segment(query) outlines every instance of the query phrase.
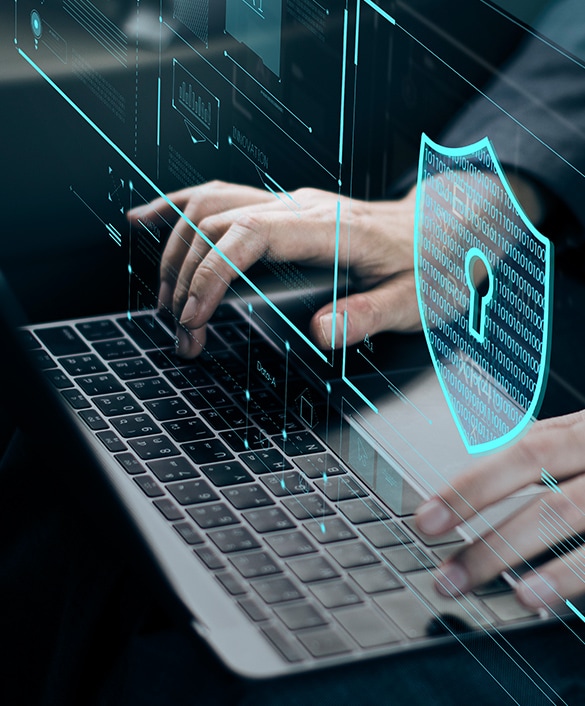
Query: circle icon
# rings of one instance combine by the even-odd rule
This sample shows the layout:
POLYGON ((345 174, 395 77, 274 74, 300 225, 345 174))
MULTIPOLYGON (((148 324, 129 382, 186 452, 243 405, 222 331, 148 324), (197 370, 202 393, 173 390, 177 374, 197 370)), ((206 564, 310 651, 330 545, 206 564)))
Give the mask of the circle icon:
POLYGON ((42 23, 40 13, 36 10, 31 11, 31 26, 32 32, 34 36, 37 40, 41 38, 42 34, 42 23))

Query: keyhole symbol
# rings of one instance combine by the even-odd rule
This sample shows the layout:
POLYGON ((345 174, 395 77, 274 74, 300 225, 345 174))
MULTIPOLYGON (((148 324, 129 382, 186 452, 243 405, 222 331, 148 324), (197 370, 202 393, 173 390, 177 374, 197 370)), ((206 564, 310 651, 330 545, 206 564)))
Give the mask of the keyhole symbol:
POLYGON ((494 288, 494 280, 492 268, 485 254, 478 248, 473 248, 466 254, 465 265, 465 273, 466 281, 470 291, 469 322, 469 331, 482 345, 485 338, 487 308, 493 296, 494 288))

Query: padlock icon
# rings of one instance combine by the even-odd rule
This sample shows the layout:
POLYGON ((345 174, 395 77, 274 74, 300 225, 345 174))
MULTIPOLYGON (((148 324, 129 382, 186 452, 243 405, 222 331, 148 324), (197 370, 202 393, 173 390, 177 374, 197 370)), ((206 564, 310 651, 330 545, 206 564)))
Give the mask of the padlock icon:
POLYGON ((437 376, 456 425, 469 453, 478 454, 494 451, 511 442, 526 430, 539 411, 548 376, 552 322, 553 248, 549 240, 537 230, 524 213, 509 184, 489 138, 461 148, 448 148, 437 144, 423 134, 419 160, 414 241, 415 280, 422 327, 437 376))

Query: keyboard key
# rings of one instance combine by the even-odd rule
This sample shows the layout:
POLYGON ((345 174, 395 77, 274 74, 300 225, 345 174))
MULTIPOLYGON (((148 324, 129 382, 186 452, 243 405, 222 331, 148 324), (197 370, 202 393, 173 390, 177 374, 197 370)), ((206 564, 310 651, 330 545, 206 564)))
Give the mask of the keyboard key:
POLYGON ((358 498, 360 499, 347 500, 340 503, 339 508, 352 524, 361 524, 371 522, 378 520, 386 520, 390 519, 388 513, 379 505, 370 498, 358 498))
POLYGON ((76 327, 81 334, 88 340, 92 342, 112 338, 122 337, 122 333, 113 321, 109 320, 100 320, 94 321, 84 322, 76 325, 76 327))
POLYGON ((180 358, 176 355, 174 345, 173 347, 165 348, 161 350, 153 350, 146 353, 147 356, 154 365, 161 370, 165 370, 179 367, 184 365, 184 360, 180 358))
POLYGON ((121 393, 123 394, 109 395, 101 397, 96 397, 93 401, 103 414, 110 417, 140 412, 143 411, 141 406, 129 393, 121 393))
POLYGON ((162 327, 154 315, 150 313, 144 314, 133 314, 131 319, 123 318, 116 320, 122 329, 130 336, 136 344, 145 350, 169 346, 173 344, 173 337, 165 330, 162 327))
POLYGON ((325 580, 335 578, 340 575, 333 565, 323 557, 319 556, 309 556, 298 559, 294 559, 287 562, 290 568, 303 583, 309 583, 315 581, 325 580))
POLYGON ((254 528, 257 532, 262 533, 290 529, 296 527, 293 521, 286 515, 282 509, 275 507, 269 507, 256 510, 251 510, 244 513, 244 517, 254 528))
POLYGON ((210 426, 215 430, 219 430, 232 429, 240 427, 244 427, 249 423, 246 416, 237 406, 230 406, 218 409, 208 409, 201 412, 201 415, 210 426))
POLYGON ((144 460, 150 460, 179 454, 179 450, 164 436, 158 435, 140 439, 132 439, 128 442, 131 448, 144 460))
POLYGON ((110 430, 106 430, 108 431, 98 432, 96 435, 104 445, 110 452, 125 451, 127 447, 121 440, 115 432, 110 430))
POLYGON ((209 376, 205 371, 201 365, 192 365, 187 367, 175 368, 168 370, 164 373, 165 378, 178 389, 183 390, 183 389, 198 388, 202 386, 207 386, 211 384, 211 380, 209 376))
POLYGON ((306 479, 299 471, 286 471, 281 473, 273 474, 262 476, 261 480, 271 491, 275 496, 284 496, 309 493, 313 491, 306 479))
POLYGON ((208 464, 215 462, 230 460, 234 458, 233 454, 229 451, 221 441, 217 439, 210 439, 205 441, 192 442, 182 445, 183 450, 188 454, 195 463, 199 465, 208 464))
POLYGON ((322 604, 325 608, 335 608, 345 606, 354 605, 362 602, 362 599, 356 591, 346 582, 339 580, 311 584, 309 588, 315 596, 322 604))
POLYGON ((327 627, 300 634, 298 638, 310 653, 316 658, 333 656, 339 654, 350 652, 352 648, 348 640, 338 631, 332 628, 327 627))
POLYGON ((125 438, 131 438, 150 435, 160 433, 161 430, 148 415, 142 414, 120 417, 112 419, 111 422, 115 429, 125 438))
POLYGON ((311 604, 303 602, 304 603, 298 603, 276 607, 274 611, 283 622, 289 629, 294 630, 316 627, 326 625, 327 621, 323 617, 311 604))
POLYGON ((268 614, 264 608, 255 600, 247 598, 238 601, 238 603, 247 615, 255 622, 261 622, 268 619, 268 614))
POLYGON ((98 342, 93 344, 95 349, 102 358, 107 361, 117 360, 127 358, 133 358, 139 356, 139 352, 127 339, 116 339, 118 340, 98 342))
POLYGON ((231 562, 244 578, 252 578, 280 573, 283 571, 267 552, 249 552, 251 553, 237 554, 229 558, 231 562))
POLYGON ((285 440, 282 435, 272 437, 275 444, 280 448, 288 455, 293 457, 321 452, 323 452, 324 448, 311 433, 307 431, 297 432, 292 434, 288 434, 285 440))
POLYGON ((360 646, 364 648, 378 647, 400 641, 403 637, 400 631, 377 611, 369 607, 359 606, 341 611, 335 612, 335 618, 360 646))
POLYGON ((159 480, 164 483, 189 479, 199 477, 199 473, 189 461, 183 457, 175 457, 173 458, 165 458, 149 462, 148 466, 159 480))
POLYGON ((239 430, 232 430, 220 432, 220 436, 231 449, 237 453, 251 450, 271 448, 271 445, 267 437, 262 434, 260 430, 255 427, 250 426, 239 430))
POLYGON ((175 392, 166 381, 159 377, 155 377, 137 381, 132 381, 128 382, 129 389, 141 400, 149 400, 172 396, 176 394, 175 392))
POLYGON ((116 361, 109 364, 114 373, 124 381, 139 379, 156 375, 156 372, 152 365, 144 358, 135 358, 133 359, 116 361))
POLYGON ((174 440, 180 443, 191 441, 197 441, 213 437, 213 433, 201 419, 195 418, 190 418, 168 422, 163 424, 164 429, 172 436, 174 440))
POLYGON ((85 355, 73 356, 61 358, 59 361, 68 373, 73 376, 80 375, 89 375, 104 372, 106 369, 105 365, 94 355, 90 354, 85 355))
POLYGON ((263 413, 253 415, 253 421, 261 428, 264 433, 272 435, 275 434, 281 434, 284 429, 288 435, 294 432, 304 431, 305 427, 291 414, 280 411, 269 414, 263 413))
POLYGON ((293 584, 291 580, 285 577, 278 577, 254 581, 252 586, 264 601, 268 604, 273 604, 282 602, 296 600, 304 597, 302 592, 293 584))
POLYGON ((427 546, 433 547, 434 546, 455 543, 463 543, 464 540, 458 532, 454 531, 449 532, 440 536, 430 536, 421 532, 416 525, 415 519, 414 518, 403 521, 409 529, 414 534, 427 546))
POLYGON ((155 479, 147 474, 134 476, 134 480, 144 493, 150 498, 164 496, 164 491, 158 484, 155 479))
POLYGON ((378 593, 393 590, 400 588, 404 585, 396 575, 384 565, 377 565, 361 569, 350 571, 349 573, 353 580, 368 594, 378 593))
POLYGON ((221 491, 234 507, 238 509, 245 509, 273 505, 274 501, 268 495, 265 490, 258 485, 242 485, 244 486, 225 489, 221 491))
POLYGON ((272 448, 253 451, 241 454, 240 457, 253 472, 258 475, 271 472, 274 473, 292 468, 292 466, 284 456, 277 449, 272 448))
POLYGON ((196 390, 188 390, 182 393, 188 401, 194 408, 199 410, 209 408, 216 408, 231 405, 231 401, 219 386, 212 385, 196 390))
POLYGON ((513 589, 502 576, 499 576, 494 579, 474 589, 473 593, 477 596, 484 596, 502 593, 510 593, 513 589))
POLYGON ((283 500, 283 505, 298 519, 319 519, 328 515, 334 514, 334 510, 325 500, 321 495, 313 493, 305 496, 298 495, 294 497, 283 500))
POLYGON ((293 531, 280 534, 271 534, 266 536, 266 541, 279 557, 284 558, 313 553, 317 550, 307 537, 301 531, 293 531))
POLYGON ((202 472, 211 480, 214 485, 220 487, 252 482, 254 480, 239 462, 234 462, 214 464, 201 467, 202 472))
POLYGON ((90 408, 92 406, 89 402, 81 393, 74 389, 66 389, 60 392, 60 393, 72 408, 77 410, 90 408))
POLYGON ((295 464, 310 478, 321 478, 345 473, 348 471, 333 456, 327 453, 321 453, 308 456, 301 456, 294 459, 295 464))
POLYGON ((528 618, 537 614, 537 611, 530 610, 519 604, 514 593, 495 595, 494 596, 484 597, 483 601, 493 612, 499 620, 506 623, 528 618))
POLYGON ((112 393, 122 392, 124 388, 121 384, 113 375, 108 373, 99 375, 82 377, 77 379, 76 381, 86 394, 90 396, 111 394, 112 393))
POLYGON ((187 544, 192 545, 202 544, 204 541, 200 534, 196 531, 192 524, 188 522, 180 522, 173 525, 174 529, 178 532, 187 544))
POLYGON ((202 480, 189 480, 185 482, 174 483, 167 486, 168 489, 178 502, 182 505, 189 505, 215 501, 219 499, 206 481, 202 480))
POLYGON ((437 563, 421 549, 415 545, 400 547, 384 550, 382 553, 383 557, 400 573, 407 573, 435 567, 437 563))
POLYGON ((398 524, 391 520, 387 520, 389 521, 372 523, 360 527, 360 531, 375 547, 380 548, 395 546, 411 543, 413 541, 398 524))
POLYGON ((216 578, 222 585, 230 595, 239 596, 246 594, 247 590, 243 585, 236 575, 230 572, 216 573, 216 578))
POLYGON ((353 478, 346 476, 335 476, 327 479, 326 481, 322 479, 315 481, 316 486, 320 488, 327 498, 333 501, 338 501, 356 498, 357 497, 363 497, 367 495, 365 491, 353 478))
POLYGON ((300 661, 303 659, 303 655, 298 644, 291 639, 290 636, 272 625, 267 626, 262 628, 262 631, 272 644, 286 660, 292 663, 300 661))
POLYGON ((237 524, 239 521, 227 506, 222 503, 213 503, 215 504, 203 505, 187 509, 188 513, 202 529, 206 529, 234 524, 237 524))
POLYGON ((325 519, 307 521, 304 526, 308 530, 315 540, 322 544, 326 544, 343 541, 356 538, 357 536, 349 526, 341 519, 337 517, 330 517, 325 519))
POLYGON ((60 390, 74 387, 73 383, 67 375, 58 369, 52 369, 43 371, 46 377, 53 385, 55 387, 60 390))
POLYGON ((30 351, 41 348, 41 346, 39 342, 33 334, 29 331, 24 329, 18 331, 18 335, 21 343, 23 347, 30 351))
POLYGON ((146 472, 143 466, 133 454, 127 452, 125 453, 120 453, 115 456, 116 459, 128 474, 134 475, 146 472))
POLYGON ((103 430, 108 428, 108 425, 102 417, 98 413, 93 411, 92 409, 79 411, 78 415, 88 426, 88 427, 94 431, 103 430))
POLYGON ((208 537, 211 539, 221 552, 228 553, 243 551, 258 548, 261 546, 245 527, 235 527, 226 529, 213 531, 208 533, 208 537))
POLYGON ((335 560, 338 564, 344 568, 350 568, 379 563, 380 559, 362 542, 356 542, 354 543, 345 543, 341 545, 333 545, 327 548, 329 553, 335 560))
POLYGON ((42 350, 33 350, 29 351, 29 355, 33 362, 36 367, 41 370, 47 370, 58 366, 49 354, 42 350))
POLYGON ((83 341, 73 328, 69 326, 57 326, 53 327, 35 329, 36 336, 42 341, 52 354, 58 357, 89 352, 89 347, 83 341))
POLYGON ((225 565, 219 555, 212 548, 208 547, 204 547, 199 549, 195 549, 194 552, 207 567, 211 570, 217 570, 223 568, 225 565))
POLYGON ((194 416, 196 412, 185 402, 181 398, 175 397, 158 400, 154 400, 145 402, 145 406, 153 415, 159 421, 164 421, 194 416))
POLYGON ((152 502, 168 521, 176 521, 182 519, 184 516, 180 510, 169 498, 163 498, 152 502))

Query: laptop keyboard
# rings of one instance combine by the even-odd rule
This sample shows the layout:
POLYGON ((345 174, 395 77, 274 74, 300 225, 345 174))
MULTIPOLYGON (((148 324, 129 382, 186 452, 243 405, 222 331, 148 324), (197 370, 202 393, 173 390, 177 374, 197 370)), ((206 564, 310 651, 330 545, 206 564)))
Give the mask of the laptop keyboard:
MULTIPOLYGON (((448 626, 457 625, 457 632, 518 621, 531 616, 517 604, 507 584, 500 578, 470 598, 455 602, 437 595, 430 570, 465 540, 455 532, 438 540, 418 533, 412 515, 420 499, 412 488, 400 508, 383 507, 293 411, 285 409, 261 371, 249 371, 245 362, 250 354, 275 370, 281 364, 277 353, 260 340, 246 341, 249 330, 234 308, 223 304, 209 329, 205 352, 194 362, 176 358, 170 333, 150 314, 87 320, 73 325, 33 327, 23 334, 40 368, 83 422, 113 455, 123 470, 193 551, 193 560, 202 562, 216 577, 219 586, 234 598, 247 616, 288 662, 321 659, 352 652, 380 651, 397 644, 449 633, 448 626)), ((306 381, 289 377, 288 386, 306 387, 306 381)))

